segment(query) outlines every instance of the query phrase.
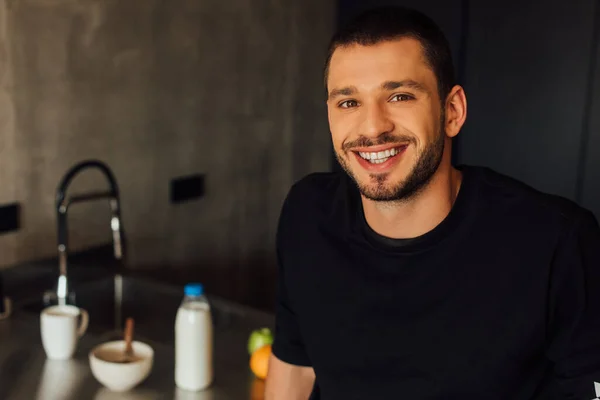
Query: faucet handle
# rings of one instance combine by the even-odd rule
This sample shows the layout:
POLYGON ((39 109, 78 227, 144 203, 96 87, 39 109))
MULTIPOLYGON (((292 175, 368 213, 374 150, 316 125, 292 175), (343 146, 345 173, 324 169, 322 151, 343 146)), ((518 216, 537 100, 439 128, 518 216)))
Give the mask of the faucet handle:
POLYGON ((120 222, 118 217, 113 216, 111 220, 111 224, 113 240, 114 256, 116 260, 121 260, 123 256, 122 249, 120 226, 120 222))

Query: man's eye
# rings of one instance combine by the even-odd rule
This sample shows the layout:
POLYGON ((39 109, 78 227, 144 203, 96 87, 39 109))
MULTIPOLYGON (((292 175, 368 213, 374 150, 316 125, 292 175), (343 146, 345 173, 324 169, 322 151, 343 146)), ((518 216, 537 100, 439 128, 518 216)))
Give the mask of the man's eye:
POLYGON ((352 108, 358 106, 358 102, 354 100, 348 100, 341 102, 339 105, 340 108, 352 108))
POLYGON ((390 100, 390 101, 395 102, 401 102, 408 101, 414 99, 414 97, 410 95, 406 94, 396 94, 398 95, 394 95, 390 100))

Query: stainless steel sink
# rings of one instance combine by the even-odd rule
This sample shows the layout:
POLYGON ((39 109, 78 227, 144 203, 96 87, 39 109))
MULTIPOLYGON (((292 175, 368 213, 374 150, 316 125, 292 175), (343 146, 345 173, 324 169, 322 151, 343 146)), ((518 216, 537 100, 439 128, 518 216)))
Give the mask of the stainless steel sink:
MULTIPOLYGON (((127 317, 135 318, 136 334, 138 338, 166 344, 174 344, 174 326, 176 313, 183 298, 183 288, 146 279, 135 278, 119 275, 114 276, 96 281, 82 284, 74 289, 74 304, 87 310, 90 316, 89 332, 106 336, 117 336, 121 334, 124 321, 127 317)), ((260 326, 273 326, 273 319, 269 314, 215 297, 208 294, 215 330, 220 333, 233 332, 248 333, 260 326)), ((28 302, 21 308, 26 312, 39 313, 42 309, 50 305, 47 300, 41 299, 28 302)))

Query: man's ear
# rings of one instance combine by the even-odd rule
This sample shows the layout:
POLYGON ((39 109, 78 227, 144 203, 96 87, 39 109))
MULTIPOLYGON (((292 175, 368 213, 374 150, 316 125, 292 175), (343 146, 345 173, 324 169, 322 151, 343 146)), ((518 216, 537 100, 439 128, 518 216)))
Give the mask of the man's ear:
POLYGON ((447 97, 445 104, 445 132, 448 137, 455 137, 460 131, 467 117, 467 103, 465 91, 460 85, 455 85, 447 97))

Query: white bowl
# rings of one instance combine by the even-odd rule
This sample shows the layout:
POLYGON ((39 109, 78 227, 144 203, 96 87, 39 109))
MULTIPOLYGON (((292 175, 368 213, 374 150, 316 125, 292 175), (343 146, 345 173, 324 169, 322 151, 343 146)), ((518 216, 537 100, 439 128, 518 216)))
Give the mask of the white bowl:
POLYGON ((97 346, 90 352, 89 357, 91 369, 94 376, 97 380, 110 390, 120 392, 130 390, 143 381, 149 374, 152 368, 154 352, 150 346, 141 342, 133 341, 132 345, 135 357, 134 361, 127 363, 120 363, 116 362, 122 355, 125 348, 125 342, 122 340, 105 343, 97 346))

